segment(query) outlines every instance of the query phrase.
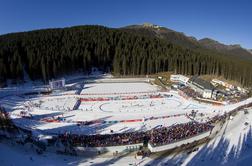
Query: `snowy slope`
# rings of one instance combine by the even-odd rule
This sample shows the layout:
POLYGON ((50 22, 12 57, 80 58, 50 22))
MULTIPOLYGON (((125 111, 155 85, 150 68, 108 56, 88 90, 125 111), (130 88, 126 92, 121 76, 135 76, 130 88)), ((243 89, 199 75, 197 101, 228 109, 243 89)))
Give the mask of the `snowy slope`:
POLYGON ((178 154, 174 156, 157 158, 153 160, 146 161, 145 164, 154 165, 186 165, 195 166, 200 165, 200 166, 204 165, 208 166, 219 165, 249 165, 252 161, 252 131, 251 127, 252 119, 252 109, 248 115, 244 115, 244 112, 239 112, 237 116, 235 116, 233 120, 230 120, 225 123, 222 128, 218 135, 207 144, 200 147, 198 151, 189 154, 185 153, 178 154), (247 121, 248 125, 243 124, 247 121))

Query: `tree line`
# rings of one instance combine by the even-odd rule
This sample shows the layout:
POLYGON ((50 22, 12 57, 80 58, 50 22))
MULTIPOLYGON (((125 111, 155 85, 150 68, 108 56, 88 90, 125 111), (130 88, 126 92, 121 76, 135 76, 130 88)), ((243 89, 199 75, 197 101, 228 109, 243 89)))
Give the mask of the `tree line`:
POLYGON ((143 75, 166 71, 171 71, 182 74, 191 75, 213 74, 238 81, 245 86, 250 86, 252 82, 252 68, 251 62, 237 58, 231 58, 224 54, 202 50, 197 51, 184 48, 170 43, 162 39, 131 33, 118 29, 107 28, 102 26, 80 26, 76 27, 57 29, 49 29, 9 34, 0 36, 0 80, 12 79, 15 80, 23 80, 24 75, 24 71, 27 72, 31 79, 43 79, 45 82, 52 78, 77 71, 87 72, 94 66, 106 71, 111 71, 116 75, 143 75))

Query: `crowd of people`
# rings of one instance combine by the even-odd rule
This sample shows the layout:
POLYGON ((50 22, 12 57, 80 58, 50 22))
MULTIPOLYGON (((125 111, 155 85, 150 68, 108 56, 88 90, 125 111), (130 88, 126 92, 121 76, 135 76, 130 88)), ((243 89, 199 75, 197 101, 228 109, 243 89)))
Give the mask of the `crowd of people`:
POLYGON ((68 143, 71 145, 75 146, 92 147, 104 147, 111 146, 128 145, 142 143, 146 139, 148 139, 148 134, 144 132, 131 132, 129 133, 112 134, 98 135, 100 134, 94 135, 83 135, 71 134, 67 134, 67 133, 59 135, 58 139, 59 138, 63 144, 67 144, 68 143))
POLYGON ((190 123, 179 124, 169 127, 164 127, 157 130, 153 130, 149 142, 150 143, 154 146, 158 146, 166 144, 168 144, 197 135, 211 130, 212 128, 212 126, 206 123, 188 122, 190 123))
POLYGON ((79 135, 66 133, 61 135, 59 135, 59 139, 64 143, 69 143, 74 146, 95 147, 101 147, 112 146, 127 145, 136 144, 145 142, 149 142, 154 145, 160 145, 167 144, 191 137, 207 131, 211 130, 213 127, 206 123, 188 122, 190 123, 178 124, 173 126, 167 127, 163 127, 150 130, 146 132, 141 132, 119 133, 115 134, 95 135, 79 135))

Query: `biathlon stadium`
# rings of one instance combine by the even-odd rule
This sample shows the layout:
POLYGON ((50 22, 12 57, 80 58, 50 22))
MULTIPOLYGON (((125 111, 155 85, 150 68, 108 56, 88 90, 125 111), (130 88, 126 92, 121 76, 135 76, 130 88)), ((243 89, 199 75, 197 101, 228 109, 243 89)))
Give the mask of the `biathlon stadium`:
POLYGON ((15 138, 21 141, 31 140, 34 142, 51 147, 56 152, 69 154, 82 154, 88 152, 93 152, 97 154, 106 153, 116 154, 146 149, 151 153, 161 152, 185 146, 199 141, 211 139, 221 128, 224 120, 231 117, 235 112, 244 110, 246 108, 251 107, 252 99, 250 98, 236 103, 228 104, 219 104, 200 102, 182 93, 178 90, 164 89, 152 83, 152 80, 148 78, 103 78, 90 80, 66 81, 66 87, 59 90, 53 91, 48 90, 48 87, 42 86, 22 88, 25 91, 9 91, 2 95, 0 101, 2 116, 10 119, 19 131, 19 137, 15 138))

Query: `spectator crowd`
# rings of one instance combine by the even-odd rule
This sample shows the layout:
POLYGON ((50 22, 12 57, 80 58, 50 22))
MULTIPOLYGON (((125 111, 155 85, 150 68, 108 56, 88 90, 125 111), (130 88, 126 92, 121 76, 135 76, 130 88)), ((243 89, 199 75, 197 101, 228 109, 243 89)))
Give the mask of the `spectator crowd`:
POLYGON ((155 130, 154 129, 151 133, 151 137, 149 141, 153 146, 158 146, 175 142, 188 138, 192 137, 211 130, 212 128, 212 126, 206 123, 188 122, 190 123, 179 124, 169 127, 165 127, 155 130))
POLYGON ((93 147, 102 147, 111 146, 128 145, 149 142, 155 146, 172 143, 190 137, 203 133, 212 129, 212 126, 207 123, 188 122, 190 123, 179 124, 168 127, 163 127, 154 129, 144 132, 140 132, 118 133, 114 134, 96 135, 83 135, 71 134, 67 133, 59 135, 61 142, 65 144, 69 144, 74 146, 93 147))

